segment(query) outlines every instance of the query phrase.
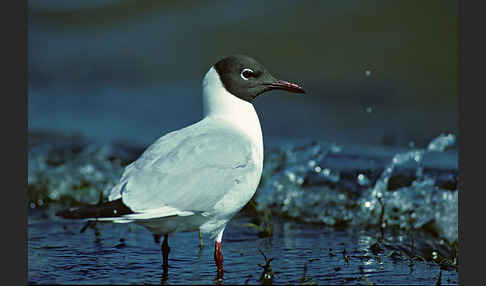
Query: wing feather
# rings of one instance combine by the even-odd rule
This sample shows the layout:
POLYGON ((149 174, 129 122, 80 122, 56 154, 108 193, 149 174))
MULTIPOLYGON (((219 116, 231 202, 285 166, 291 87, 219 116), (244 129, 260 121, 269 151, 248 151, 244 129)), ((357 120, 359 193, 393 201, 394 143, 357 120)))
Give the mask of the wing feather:
MULTIPOLYGON (((259 178, 258 167, 252 159, 254 149, 248 137, 229 128, 223 128, 219 126, 206 126, 202 128, 196 124, 160 138, 143 153, 141 157, 127 167, 118 185, 113 188, 110 198, 122 197, 124 203, 131 208, 134 212, 145 213, 150 216, 188 215, 188 212, 211 212, 216 204, 222 200, 228 192, 234 192, 244 188, 256 188, 259 178)), ((133 219, 138 216, 132 215, 133 219)))

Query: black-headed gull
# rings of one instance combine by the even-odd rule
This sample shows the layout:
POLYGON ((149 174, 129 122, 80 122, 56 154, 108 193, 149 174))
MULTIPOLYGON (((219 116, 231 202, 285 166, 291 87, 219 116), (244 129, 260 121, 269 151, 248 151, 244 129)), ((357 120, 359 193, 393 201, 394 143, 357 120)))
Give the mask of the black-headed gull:
POLYGON ((267 91, 279 89, 297 93, 305 93, 303 89, 295 84, 276 79, 257 61, 245 55, 233 55, 219 61, 209 69, 202 82, 203 118, 199 122, 164 135, 147 148, 138 159, 126 167, 118 184, 113 187, 109 195, 109 201, 101 205, 72 208, 56 213, 61 217, 75 219, 87 218, 118 223, 134 222, 147 228, 153 233, 155 238, 163 236, 162 249, 164 269, 167 269, 169 248, 168 243, 168 235, 176 232, 197 231, 208 233, 215 242, 214 258, 218 271, 218 277, 223 278, 223 258, 221 246, 223 232, 228 222, 254 195, 262 175, 263 159, 263 141, 260 123, 252 102, 257 96, 267 91))

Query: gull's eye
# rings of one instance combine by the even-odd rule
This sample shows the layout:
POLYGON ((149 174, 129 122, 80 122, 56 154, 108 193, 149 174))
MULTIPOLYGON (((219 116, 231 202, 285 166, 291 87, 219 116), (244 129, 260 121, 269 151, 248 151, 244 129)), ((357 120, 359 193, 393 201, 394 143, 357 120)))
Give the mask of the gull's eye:
POLYGON ((246 68, 241 71, 240 75, 243 80, 249 80, 249 78, 254 77, 255 77, 255 75, 254 71, 248 68, 246 68))

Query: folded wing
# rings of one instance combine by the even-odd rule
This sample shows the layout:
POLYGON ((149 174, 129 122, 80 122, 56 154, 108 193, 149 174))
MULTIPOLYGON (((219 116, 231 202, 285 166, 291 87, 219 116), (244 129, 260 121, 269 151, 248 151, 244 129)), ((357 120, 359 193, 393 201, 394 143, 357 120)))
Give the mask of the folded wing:
MULTIPOLYGON (((259 179, 258 167, 253 160, 254 151, 250 141, 246 136, 233 130, 209 125, 202 128, 196 124, 160 138, 145 151, 140 158, 128 166, 123 174, 119 184, 113 188, 110 199, 122 198, 123 202, 136 213, 132 218, 142 215, 141 218, 160 217, 174 215, 189 215, 193 212, 211 213, 218 202, 229 193, 248 192, 245 188, 253 188, 252 193, 259 179)), ((241 204, 237 194, 234 198, 236 206, 229 205, 228 210, 241 204)))

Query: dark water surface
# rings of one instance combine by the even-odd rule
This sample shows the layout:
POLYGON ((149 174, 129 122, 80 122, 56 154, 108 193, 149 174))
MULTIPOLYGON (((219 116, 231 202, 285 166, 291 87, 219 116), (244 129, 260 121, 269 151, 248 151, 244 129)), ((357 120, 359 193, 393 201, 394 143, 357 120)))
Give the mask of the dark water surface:
MULTIPOLYGON (((223 247, 225 274, 223 284, 262 284, 260 277, 264 269, 258 264, 265 264, 265 260, 258 248, 269 258, 274 258, 270 263, 273 274, 273 285, 307 283, 353 285, 367 285, 371 282, 377 285, 435 285, 441 271, 442 285, 458 284, 458 274, 456 270, 444 270, 435 262, 425 262, 417 259, 412 261, 409 257, 400 253, 400 248, 387 248, 376 254, 369 248, 376 240, 377 232, 361 230, 354 233, 322 226, 305 224, 282 220, 275 221, 274 234, 271 238, 259 238, 255 229, 243 225, 249 221, 245 216, 240 216, 227 226, 223 240, 223 247)), ((83 222, 48 218, 53 212, 38 210, 30 212, 28 223, 29 282, 35 284, 61 283, 126 284, 215 284, 216 270, 213 259, 213 243, 206 237, 201 251, 197 233, 179 233, 169 237, 170 253, 168 278, 162 276, 160 245, 155 244, 150 233, 141 226, 122 224, 97 224, 96 230, 89 228, 80 234, 83 222)), ((409 243, 404 237, 403 245, 409 243)))
POLYGON ((30 0, 29 5, 28 54, 29 74, 29 129, 43 128, 64 132, 76 132, 103 140, 127 140, 134 143, 149 144, 164 133, 181 128, 201 118, 201 80, 211 65, 224 56, 237 53, 247 54, 258 60, 277 78, 298 83, 307 91, 305 97, 277 91, 271 92, 256 99, 255 106, 260 118, 265 139, 272 137, 326 140, 346 144, 378 144, 407 146, 410 141, 422 146, 441 133, 457 133, 457 6, 455 1, 432 0, 418 4, 413 2, 392 2, 380 0, 335 2, 281 0, 260 2, 255 0, 241 1, 118 1, 106 0, 88 4, 82 0, 64 1, 30 0))

